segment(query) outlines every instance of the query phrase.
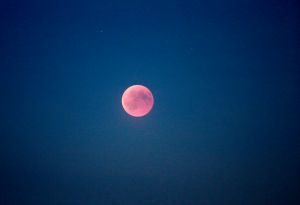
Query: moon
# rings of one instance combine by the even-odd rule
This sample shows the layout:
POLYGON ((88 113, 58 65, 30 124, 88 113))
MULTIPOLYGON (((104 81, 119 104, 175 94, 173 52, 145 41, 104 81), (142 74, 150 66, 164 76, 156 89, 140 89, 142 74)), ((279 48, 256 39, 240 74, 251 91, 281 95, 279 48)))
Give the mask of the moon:
POLYGON ((141 117, 147 115, 151 110, 153 106, 154 102, 154 98, 150 90, 146 87, 142 85, 134 85, 129 87, 128 87, 124 92, 122 96, 122 105, 125 111, 130 115, 136 117, 141 117))

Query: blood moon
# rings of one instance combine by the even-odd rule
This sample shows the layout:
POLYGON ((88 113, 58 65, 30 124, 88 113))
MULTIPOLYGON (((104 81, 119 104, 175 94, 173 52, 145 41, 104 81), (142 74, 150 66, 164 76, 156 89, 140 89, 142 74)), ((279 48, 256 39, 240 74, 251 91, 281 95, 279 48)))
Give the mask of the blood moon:
POLYGON ((150 112, 152 108, 154 103, 154 99, 152 94, 150 90, 146 87, 142 85, 135 85, 128 87, 124 92, 122 96, 122 105, 125 111, 130 115, 136 117, 140 117, 144 116, 150 112))

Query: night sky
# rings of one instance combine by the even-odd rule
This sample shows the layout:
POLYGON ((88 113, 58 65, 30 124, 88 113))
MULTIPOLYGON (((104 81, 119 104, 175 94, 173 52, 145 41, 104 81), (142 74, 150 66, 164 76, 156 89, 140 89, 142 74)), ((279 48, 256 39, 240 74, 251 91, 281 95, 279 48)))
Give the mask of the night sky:
POLYGON ((0 2, 0 94, 0 205, 182 205, 285 205, 300 204, 300 30, 299 6, 297 0, 276 0, 272 1, 252 0, 213 0, 209 1, 191 0, 90 0, 80 1, 13 0, 0 2), (129 116, 122 108, 121 97, 125 89, 134 84, 146 85, 152 92, 156 101, 152 110, 146 117, 137 118, 129 116))

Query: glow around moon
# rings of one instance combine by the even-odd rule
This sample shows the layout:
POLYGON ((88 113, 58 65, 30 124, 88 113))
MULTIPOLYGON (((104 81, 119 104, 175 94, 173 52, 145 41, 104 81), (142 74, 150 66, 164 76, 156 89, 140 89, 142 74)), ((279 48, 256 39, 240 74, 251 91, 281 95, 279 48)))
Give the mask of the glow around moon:
POLYGON ((131 86, 125 90, 122 96, 122 105, 125 111, 130 115, 136 117, 140 117, 144 116, 150 112, 152 108, 154 103, 154 99, 152 94, 150 90, 146 87, 142 85, 135 85, 131 86))

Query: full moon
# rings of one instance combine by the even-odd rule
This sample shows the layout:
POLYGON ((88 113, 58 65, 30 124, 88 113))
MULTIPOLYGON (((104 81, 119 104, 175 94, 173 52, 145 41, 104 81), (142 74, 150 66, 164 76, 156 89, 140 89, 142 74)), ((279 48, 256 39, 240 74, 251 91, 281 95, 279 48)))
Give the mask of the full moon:
POLYGON ((122 105, 125 111, 130 115, 136 117, 140 117, 144 116, 150 112, 152 108, 154 103, 154 99, 152 94, 150 90, 146 87, 142 85, 135 85, 128 87, 124 92, 122 96, 122 105))

